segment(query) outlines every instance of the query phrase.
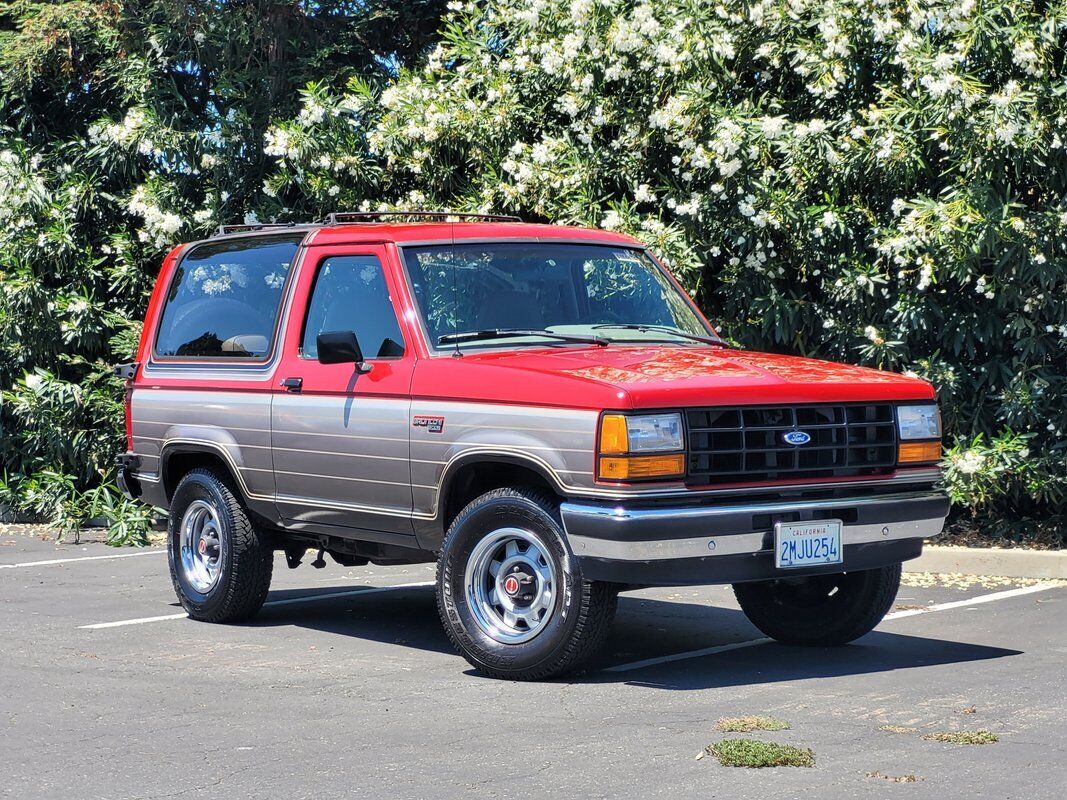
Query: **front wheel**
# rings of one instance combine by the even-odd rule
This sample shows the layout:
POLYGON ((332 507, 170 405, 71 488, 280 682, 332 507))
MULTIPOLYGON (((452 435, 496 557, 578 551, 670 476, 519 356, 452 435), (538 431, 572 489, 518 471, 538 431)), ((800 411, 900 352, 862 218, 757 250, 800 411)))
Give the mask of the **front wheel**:
POLYGON ((437 571, 438 608, 445 630, 454 646, 474 667, 493 677, 517 680, 549 679, 578 669, 605 639, 616 609, 617 593, 611 585, 583 580, 579 566, 566 545, 556 503, 548 494, 528 489, 497 489, 476 499, 462 511, 450 527, 443 544, 437 571))
POLYGON ((900 584, 901 564, 871 570, 735 584, 733 589, 741 608, 751 622, 769 637, 786 644, 808 646, 835 646, 850 642, 868 633, 881 621, 892 605, 900 584))

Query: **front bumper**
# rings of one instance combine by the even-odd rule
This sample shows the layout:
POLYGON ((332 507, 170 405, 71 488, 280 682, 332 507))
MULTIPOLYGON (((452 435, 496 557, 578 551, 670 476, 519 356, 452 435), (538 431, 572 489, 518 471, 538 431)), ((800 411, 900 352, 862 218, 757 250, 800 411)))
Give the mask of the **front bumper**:
POLYGON ((920 556, 924 539, 941 533, 950 504, 943 492, 924 491, 858 497, 776 501, 714 506, 657 506, 635 507, 587 502, 564 502, 560 510, 571 548, 587 579, 639 585, 679 585, 731 583, 876 568, 920 556), (785 570, 774 567, 774 523, 839 518, 842 522, 843 563, 785 570))

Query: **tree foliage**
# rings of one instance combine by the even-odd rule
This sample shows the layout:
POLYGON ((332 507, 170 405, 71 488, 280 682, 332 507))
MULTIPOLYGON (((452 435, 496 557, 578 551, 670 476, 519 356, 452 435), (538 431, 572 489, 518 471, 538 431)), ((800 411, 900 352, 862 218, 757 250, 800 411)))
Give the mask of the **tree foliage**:
POLYGON ((966 513, 1061 527, 1067 492, 1067 121, 1065 4, 994 0, 725 0, 549 0, 454 3, 438 24, 436 5, 149 3, 20 3, 0 46, 4 132, 1 199, 0 383, 10 387, 7 424, 35 391, 42 409, 21 415, 8 467, 24 476, 49 468, 88 488, 97 458, 115 447, 114 389, 87 380, 98 360, 126 346, 163 246, 223 220, 306 219, 339 208, 419 207, 514 211, 530 218, 632 231, 662 254, 728 336, 747 346, 852 361, 920 374, 936 383, 950 436, 945 470, 952 496, 966 513), (59 454, 47 441, 50 397, 63 383, 93 399, 80 452, 59 454), (396 14, 415 16, 419 25, 397 24, 396 14))
POLYGON ((299 113, 301 88, 313 79, 340 90, 351 77, 380 83, 428 49, 444 4, 435 0, 395 3, 330 0, 319 2, 216 1, 191 3, 174 0, 34 2, 19 0, 0 8, 0 435, 1 499, 20 510, 74 526, 87 515, 113 519, 120 538, 136 537, 144 525, 124 527, 121 520, 145 520, 112 492, 82 494, 110 481, 114 456, 123 447, 121 388, 108 366, 132 357, 146 298, 166 246, 254 212, 275 162, 262 148, 271 121, 299 113))

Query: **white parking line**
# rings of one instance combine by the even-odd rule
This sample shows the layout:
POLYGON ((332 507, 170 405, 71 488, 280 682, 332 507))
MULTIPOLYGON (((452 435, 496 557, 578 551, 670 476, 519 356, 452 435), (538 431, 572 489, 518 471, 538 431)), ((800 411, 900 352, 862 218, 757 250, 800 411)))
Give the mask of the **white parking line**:
POLYGON ((931 605, 921 609, 908 609, 895 612, 886 615, 885 620, 897 619, 911 616, 992 602, 1017 596, 1025 595, 1057 588, 1057 584, 1051 583, 1041 583, 1029 586, 982 595, 968 599, 931 605))
POLYGON ((627 672, 676 661, 697 658, 750 647, 774 641, 768 637, 763 637, 758 639, 742 641, 664 656, 649 658, 604 668, 604 672, 627 672))
POLYGON ((89 561, 119 559, 152 555, 167 554, 165 549, 153 549, 129 553, 123 553, 106 555, 56 559, 8 564, 0 564, 0 569, 8 569, 44 566, 89 561))
MULTIPOLYGON (((1002 591, 958 601, 936 604, 920 609, 907 609, 888 614, 883 618, 883 622, 935 612, 982 604, 1057 588, 1058 584, 1050 583, 1042 583, 1010 590, 1002 591)), ((772 642, 770 637, 761 638, 646 659, 607 667, 602 671, 609 672, 630 672, 662 664, 708 656, 723 652, 756 646, 772 642)))
MULTIPOLYGON (((274 607, 361 595, 375 594, 397 590, 435 585, 433 581, 419 582, 380 587, 368 587, 272 601, 264 603, 264 607, 274 607)), ((167 615, 139 618, 79 626, 79 629, 95 630, 128 626, 187 618, 187 614, 185 612, 167 615)))

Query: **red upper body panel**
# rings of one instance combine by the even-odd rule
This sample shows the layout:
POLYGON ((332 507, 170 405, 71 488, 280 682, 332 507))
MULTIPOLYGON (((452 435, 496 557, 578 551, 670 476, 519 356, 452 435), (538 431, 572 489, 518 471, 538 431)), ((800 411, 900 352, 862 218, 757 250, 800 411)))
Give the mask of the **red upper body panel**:
MULTIPOLYGON (((425 340, 395 245, 480 239, 571 240, 640 247, 640 242, 618 233, 570 227, 500 222, 452 223, 436 222, 403 224, 349 224, 309 229, 304 254, 326 247, 375 243, 383 245, 398 315, 417 362, 410 388, 414 397, 596 409, 630 409, 749 404, 851 402, 933 399, 934 391, 927 382, 893 373, 798 357, 725 349, 714 346, 613 344, 606 347, 575 345, 465 350, 461 357, 432 353, 425 340)), ((165 291, 183 248, 176 248, 166 258, 149 306, 138 359, 143 366, 149 358, 165 291)), ((193 382, 180 376, 154 378, 151 382, 176 388, 193 382)), ((218 388, 251 389, 247 382, 221 380, 212 384, 218 388)), ((298 270, 312 269, 314 257, 298 256, 298 270)), ((296 285, 306 292, 310 276, 296 275, 296 285)), ((290 320, 289 325, 302 325, 302 320, 290 320)), ((275 380, 262 387, 270 391, 275 380)))
POLYGON ((599 409, 645 409, 696 406, 792 403, 861 402, 893 400, 923 400, 933 398, 933 388, 924 381, 893 373, 819 360, 705 346, 640 346, 619 344, 602 347, 525 348, 479 354, 467 352, 460 358, 436 357, 420 364, 412 389, 415 396, 599 409))

